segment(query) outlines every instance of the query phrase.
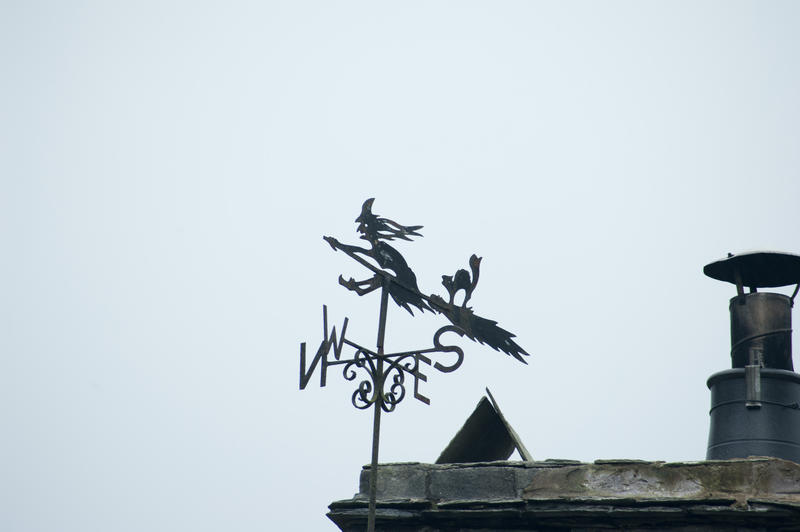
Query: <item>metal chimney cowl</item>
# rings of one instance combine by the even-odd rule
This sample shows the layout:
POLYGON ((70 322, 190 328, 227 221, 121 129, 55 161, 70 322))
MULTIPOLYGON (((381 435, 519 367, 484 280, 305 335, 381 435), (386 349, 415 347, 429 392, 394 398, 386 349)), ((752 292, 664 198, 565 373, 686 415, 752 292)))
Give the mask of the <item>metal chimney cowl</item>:
POLYGON ((775 252, 752 252, 733 255, 705 266, 704 273, 711 278, 736 284, 738 294, 730 300, 731 338, 731 368, 714 374, 706 381, 711 393, 710 427, 706 460, 768 456, 777 457, 800 463, 800 374, 793 372, 791 341, 791 310, 800 285, 800 255, 775 252), (758 292, 758 288, 780 287, 793 284, 797 285, 791 297, 779 293, 758 292), (749 287, 749 293, 744 293, 744 287, 749 287))

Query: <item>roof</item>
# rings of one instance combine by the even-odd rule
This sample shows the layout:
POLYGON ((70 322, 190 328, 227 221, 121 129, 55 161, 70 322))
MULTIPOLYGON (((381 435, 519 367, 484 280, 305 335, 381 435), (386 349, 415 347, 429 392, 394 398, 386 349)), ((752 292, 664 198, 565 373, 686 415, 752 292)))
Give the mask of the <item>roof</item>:
MULTIPOLYGON (((599 526, 634 530, 655 527, 665 530, 696 530, 702 528, 749 530, 800 530, 800 464, 776 458, 752 457, 745 459, 673 463, 632 460, 600 460, 590 463, 565 460, 549 460, 537 462, 489 462, 466 464, 399 463, 379 465, 376 530, 456 530, 460 529, 525 530, 541 529, 562 530, 599 526)), ((368 502, 369 466, 365 466, 361 476, 360 492, 351 499, 332 502, 328 516, 344 531, 365 530, 368 502)))

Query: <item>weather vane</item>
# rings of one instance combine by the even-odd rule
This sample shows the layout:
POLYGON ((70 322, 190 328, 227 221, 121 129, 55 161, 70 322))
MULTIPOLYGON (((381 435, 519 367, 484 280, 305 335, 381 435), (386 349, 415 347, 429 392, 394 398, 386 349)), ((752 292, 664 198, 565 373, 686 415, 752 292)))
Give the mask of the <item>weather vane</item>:
POLYGON ((311 362, 307 360, 305 342, 301 343, 300 358, 300 388, 304 390, 319 364, 320 368, 320 386, 325 386, 328 367, 342 365, 343 377, 350 382, 356 380, 360 370, 363 378, 352 395, 351 401, 357 409, 374 408, 368 532, 374 532, 378 453, 381 411, 391 412, 406 397, 406 375, 413 379, 413 393, 415 398, 426 404, 431 401, 420 392, 419 385, 428 380, 422 368, 428 366, 445 373, 455 371, 463 363, 464 353, 459 346, 441 344, 442 334, 451 332, 501 351, 524 363, 528 353, 512 339, 516 336, 500 327, 496 322, 477 315, 467 305, 478 283, 481 258, 473 254, 468 261, 471 272, 461 268, 452 275, 442 275, 442 283, 448 294, 447 300, 437 294, 425 295, 418 288, 416 277, 400 252, 386 242, 397 239, 411 241, 413 237, 421 237, 422 226, 405 226, 372 213, 374 198, 365 200, 360 214, 355 220, 360 238, 368 243, 369 248, 345 244, 330 236, 323 237, 335 251, 341 251, 371 271, 373 276, 361 281, 339 277, 339 284, 361 296, 380 289, 381 296, 376 350, 371 350, 345 338, 348 321, 346 317, 338 336, 335 326, 328 333, 327 308, 323 305, 323 338, 311 362), (413 315, 412 308, 444 315, 452 323, 438 329, 433 336, 433 347, 387 354, 384 347, 388 300, 389 296, 398 305, 413 315), (431 359, 435 354, 448 354, 443 363, 431 359), (351 359, 341 357, 345 347, 353 350, 351 359), (461 291, 465 292, 461 304, 456 304, 456 295, 461 291), (333 350, 333 359, 328 358, 333 350))

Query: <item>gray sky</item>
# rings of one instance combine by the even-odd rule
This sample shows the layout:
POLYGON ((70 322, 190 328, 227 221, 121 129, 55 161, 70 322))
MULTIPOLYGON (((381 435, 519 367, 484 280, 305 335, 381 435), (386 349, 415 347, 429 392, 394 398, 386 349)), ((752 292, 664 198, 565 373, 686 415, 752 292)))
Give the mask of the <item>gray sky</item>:
MULTIPOLYGON (((2 241, 0 312, 0 530, 19 531, 334 530, 325 515, 327 503, 354 494, 361 465, 370 462, 371 415, 350 406, 352 384, 331 372, 328 387, 298 390, 299 343, 315 348, 322 335, 321 305, 327 303, 331 325, 349 316, 348 338, 371 346, 375 339, 379 296, 356 297, 336 284, 337 275, 364 277, 363 269, 321 241, 324 233, 355 244, 355 218, 364 199, 376 196, 374 211, 407 225, 424 224, 423 239, 398 245, 426 293, 444 293, 439 277, 465 267, 472 252, 483 257, 481 281, 471 301, 477 313, 501 322, 532 355, 527 367, 484 346, 461 341, 467 360, 455 374, 430 373, 424 388, 430 407, 409 399, 383 418, 382 461, 434 461, 488 386, 535 458, 696 460, 704 458, 708 424, 707 376, 729 366, 728 301, 735 289, 702 276, 701 266, 730 252, 766 248, 800 253, 800 36, 800 4, 789 2, 25 2, 0 4, 0 234, 2 241)), ((388 318, 387 347, 394 350, 427 346, 445 318, 428 314, 412 318, 393 305, 388 318)))

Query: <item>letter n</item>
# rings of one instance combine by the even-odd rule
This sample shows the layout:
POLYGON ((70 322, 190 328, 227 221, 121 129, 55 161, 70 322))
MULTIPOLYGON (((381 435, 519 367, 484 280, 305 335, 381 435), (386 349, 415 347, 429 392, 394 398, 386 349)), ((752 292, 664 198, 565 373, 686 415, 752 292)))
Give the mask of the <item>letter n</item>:
POLYGON ((320 371, 320 386, 323 387, 326 385, 326 376, 328 363, 327 359, 327 355, 329 351, 329 343, 323 340, 316 354, 312 360, 307 370, 306 367, 306 342, 301 343, 300 362, 300 390, 305 389, 318 363, 322 360, 320 371))

